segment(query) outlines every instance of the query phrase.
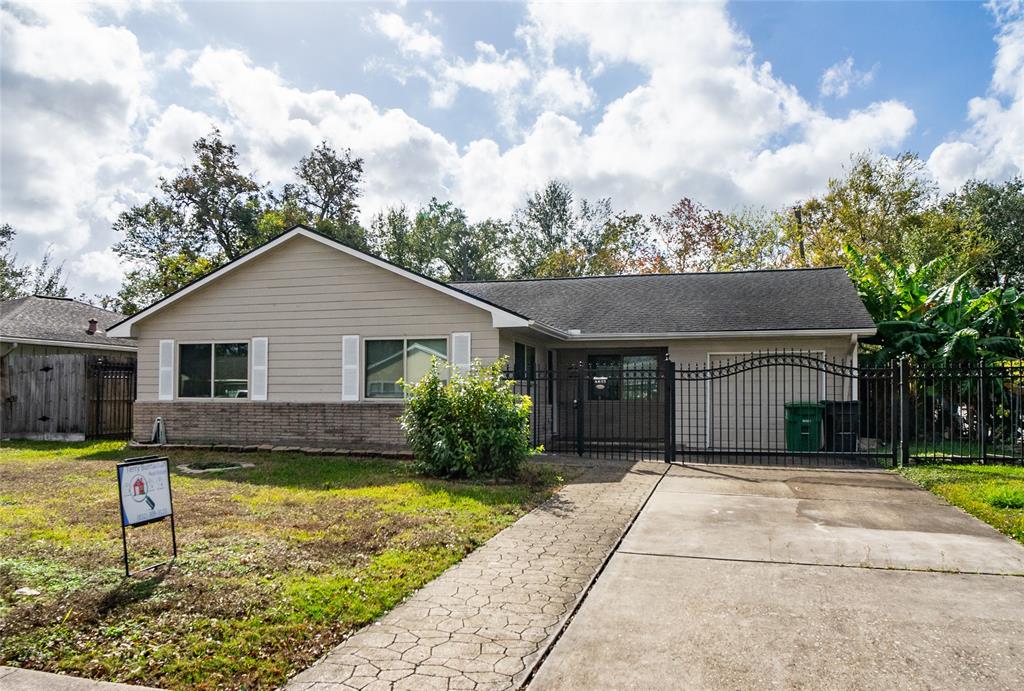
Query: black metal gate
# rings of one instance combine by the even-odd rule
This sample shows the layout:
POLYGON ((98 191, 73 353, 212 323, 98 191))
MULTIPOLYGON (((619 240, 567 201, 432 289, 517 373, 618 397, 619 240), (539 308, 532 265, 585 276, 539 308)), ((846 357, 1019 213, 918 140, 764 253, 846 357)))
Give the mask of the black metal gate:
POLYGON ((513 380, 517 392, 531 396, 533 403, 531 429, 533 444, 544 447, 546 452, 622 460, 662 460, 671 442, 672 425, 669 417, 672 379, 666 366, 632 366, 627 359, 610 366, 597 366, 587 363, 577 363, 560 369, 538 370, 525 377, 508 372, 505 377, 513 380))
POLYGON ((855 367, 846 361, 806 352, 770 352, 709 357, 708 363, 680 367, 676 373, 677 423, 675 460, 688 463, 713 463, 804 466, 871 466, 893 462, 896 421, 893 414, 898 404, 898 370, 891 367, 877 368, 855 367))
POLYGON ((87 385, 89 389, 87 416, 87 436, 92 437, 126 438, 131 436, 132 428, 132 411, 136 393, 136 364, 134 360, 120 360, 101 357, 89 359, 87 367, 87 385))
POLYGON ((777 351, 708 357, 708 362, 678 366, 667 359, 655 367, 631 368, 625 359, 612 368, 580 363, 558 370, 508 374, 517 390, 533 399, 531 430, 534 443, 549 452, 625 460, 664 460, 669 462, 826 467, 876 467, 939 460, 1024 463, 1024 366, 1018 363, 930 368, 913 367, 906 359, 881 367, 858 367, 851 361, 809 352, 777 351))

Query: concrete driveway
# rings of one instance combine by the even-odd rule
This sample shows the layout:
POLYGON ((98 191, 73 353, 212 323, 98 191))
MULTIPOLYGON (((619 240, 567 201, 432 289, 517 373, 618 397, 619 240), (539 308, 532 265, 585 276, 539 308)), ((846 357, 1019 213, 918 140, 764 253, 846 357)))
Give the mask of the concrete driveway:
POLYGON ((666 475, 533 680, 531 689, 804 687, 809 688, 1024 688, 1024 547, 895 474, 871 471, 762 469, 708 466, 674 468, 666 475))

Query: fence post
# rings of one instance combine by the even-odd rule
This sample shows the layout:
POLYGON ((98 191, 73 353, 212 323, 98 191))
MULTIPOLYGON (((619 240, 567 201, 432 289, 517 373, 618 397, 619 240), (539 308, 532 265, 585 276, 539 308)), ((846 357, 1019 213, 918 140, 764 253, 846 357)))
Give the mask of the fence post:
POLYGON ((899 381, 900 395, 900 410, 899 441, 900 445, 899 468, 910 464, 910 409, 911 405, 910 396, 910 364, 908 356, 903 355, 900 360, 900 377, 899 381))
POLYGON ((979 371, 978 418, 978 431, 980 455, 981 464, 986 464, 987 460, 987 410, 988 406, 987 395, 987 370, 984 359, 979 360, 979 371))
POLYGON ((577 376, 576 397, 574 401, 576 436, 576 449, 578 456, 584 456, 584 398, 586 391, 586 375, 582 365, 576 369, 577 376))
POLYGON ((666 357, 663 363, 664 391, 664 461, 671 464, 675 461, 675 363, 666 357))
POLYGON ((899 436, 900 400, 900 382, 899 359, 890 360, 889 385, 890 400, 889 405, 889 439, 891 446, 891 459, 893 467, 897 467, 899 463, 899 436))

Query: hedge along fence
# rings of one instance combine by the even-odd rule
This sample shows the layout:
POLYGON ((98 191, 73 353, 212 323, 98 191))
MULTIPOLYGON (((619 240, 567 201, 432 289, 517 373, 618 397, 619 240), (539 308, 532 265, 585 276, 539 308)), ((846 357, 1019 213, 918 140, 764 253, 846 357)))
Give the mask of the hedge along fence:
POLYGON ((501 376, 507 359, 503 358, 488 366, 475 361, 466 375, 455 371, 449 379, 442 379, 436 359, 426 375, 417 383, 402 382, 408 400, 400 421, 414 456, 423 471, 436 476, 454 478, 466 478, 480 476, 515 477, 528 457, 543 449, 531 446, 530 422, 531 398, 514 392, 514 382, 501 376))

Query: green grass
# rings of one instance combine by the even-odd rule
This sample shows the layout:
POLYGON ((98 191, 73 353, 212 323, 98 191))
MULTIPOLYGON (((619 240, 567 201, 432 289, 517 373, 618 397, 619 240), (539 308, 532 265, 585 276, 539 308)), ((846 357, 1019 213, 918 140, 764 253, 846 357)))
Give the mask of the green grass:
POLYGON ((1024 543, 1024 467, 1000 465, 921 465, 904 468, 899 472, 926 488, 1020 542, 1024 543))
MULTIPOLYGON (((237 454, 206 451, 171 451, 179 557, 173 566, 124 580, 114 462, 133 454, 118 442, 67 444, 11 441, 0 448, 0 664, 178 689, 274 688, 359 627, 373 621, 549 495, 559 479, 552 471, 534 470, 520 482, 508 484, 439 481, 417 475, 409 463, 284 454, 237 454), (178 474, 175 465, 222 462, 254 462, 255 467, 202 475, 178 474), (12 594, 23 585, 42 592, 31 599, 12 594)), ((169 525, 162 523, 128 531, 134 568, 160 561, 169 553, 169 525)))
MULTIPOLYGON (((951 440, 953 441, 929 442, 913 442, 910 447, 912 456, 918 458, 951 459, 973 459, 981 457, 982 447, 976 442, 951 440)), ((1020 457, 1020 445, 989 444, 985 450, 986 456, 998 462, 998 456, 1020 457)))

